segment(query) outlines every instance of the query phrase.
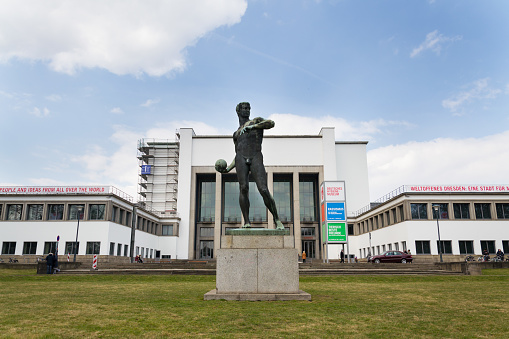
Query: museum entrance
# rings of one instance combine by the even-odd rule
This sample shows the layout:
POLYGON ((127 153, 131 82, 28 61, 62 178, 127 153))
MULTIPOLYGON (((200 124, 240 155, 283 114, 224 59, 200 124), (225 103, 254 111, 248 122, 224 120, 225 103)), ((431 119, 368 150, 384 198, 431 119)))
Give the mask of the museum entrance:
POLYGON ((306 252, 306 256, 309 258, 316 258, 315 253, 315 241, 313 240, 303 240, 302 243, 302 250, 306 252))

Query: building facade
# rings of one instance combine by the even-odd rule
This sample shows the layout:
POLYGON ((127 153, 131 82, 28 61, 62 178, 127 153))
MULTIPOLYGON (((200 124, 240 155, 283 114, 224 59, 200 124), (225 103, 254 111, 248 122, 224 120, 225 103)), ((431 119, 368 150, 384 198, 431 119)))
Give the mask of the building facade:
MULTIPOLYGON (((0 187, 0 240, 3 258, 14 256, 33 258, 58 250, 59 255, 76 253, 79 257, 96 254, 130 260, 137 255, 150 259, 213 259, 227 228, 239 228, 243 223, 238 201, 239 191, 235 170, 227 174, 218 173, 214 167, 216 160, 225 159, 229 164, 235 155, 232 136, 197 136, 191 128, 179 129, 174 140, 141 139, 138 144, 139 176, 139 199, 135 199, 111 186, 43 187, 0 187)), ((333 128, 323 128, 318 135, 286 136, 265 136, 262 146, 269 188, 276 202, 281 221, 293 237, 297 250, 306 252, 307 258, 316 260, 337 259, 341 250, 353 257, 362 258, 392 250, 410 250, 415 256, 437 261, 440 252, 447 262, 471 254, 480 254, 485 249, 492 253, 499 249, 509 252, 509 185, 403 186, 370 204, 366 149, 367 142, 339 142, 335 140, 333 128), (341 244, 331 245, 325 250, 321 231, 320 184, 327 181, 345 181, 348 246, 341 244)), ((271 215, 266 209, 253 181, 250 185, 250 211, 253 227, 276 228, 271 215)))

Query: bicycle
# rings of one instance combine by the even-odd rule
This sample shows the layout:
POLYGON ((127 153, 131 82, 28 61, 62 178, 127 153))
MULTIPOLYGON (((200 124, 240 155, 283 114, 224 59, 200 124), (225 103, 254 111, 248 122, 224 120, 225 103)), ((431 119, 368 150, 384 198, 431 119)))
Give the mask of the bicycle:
POLYGON ((18 263, 19 262, 18 259, 14 258, 13 260, 13 258, 9 258, 9 263, 18 263))

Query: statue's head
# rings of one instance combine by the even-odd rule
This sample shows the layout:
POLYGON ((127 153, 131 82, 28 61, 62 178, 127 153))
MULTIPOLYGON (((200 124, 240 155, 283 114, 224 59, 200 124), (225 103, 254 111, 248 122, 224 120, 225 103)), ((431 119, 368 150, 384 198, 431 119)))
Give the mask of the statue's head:
POLYGON ((236 108, 236 111, 239 117, 241 116, 246 117, 248 118, 250 113, 250 106, 249 102, 242 102, 238 104, 236 108))

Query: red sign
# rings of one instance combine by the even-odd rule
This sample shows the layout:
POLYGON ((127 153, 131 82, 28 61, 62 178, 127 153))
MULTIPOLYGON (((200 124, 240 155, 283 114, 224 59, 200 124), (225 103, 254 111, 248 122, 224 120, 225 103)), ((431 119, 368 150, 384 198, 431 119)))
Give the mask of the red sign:
POLYGON ((110 186, 15 186, 1 187, 0 185, 0 194, 87 194, 110 193, 110 186))
POLYGON ((469 192, 467 193, 476 192, 509 192, 509 185, 405 185, 405 192, 469 192))

